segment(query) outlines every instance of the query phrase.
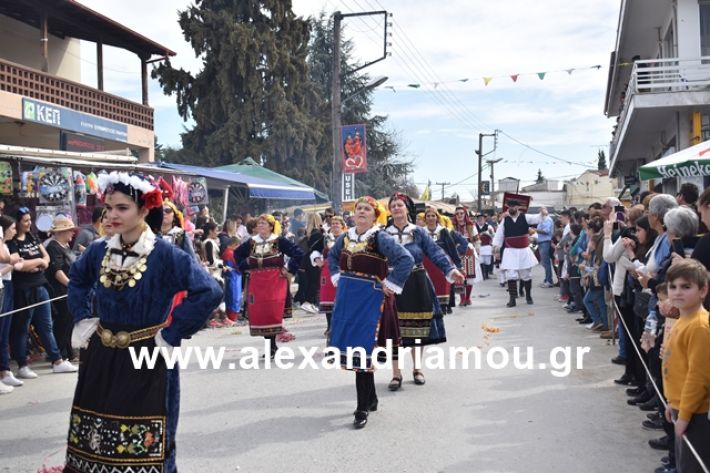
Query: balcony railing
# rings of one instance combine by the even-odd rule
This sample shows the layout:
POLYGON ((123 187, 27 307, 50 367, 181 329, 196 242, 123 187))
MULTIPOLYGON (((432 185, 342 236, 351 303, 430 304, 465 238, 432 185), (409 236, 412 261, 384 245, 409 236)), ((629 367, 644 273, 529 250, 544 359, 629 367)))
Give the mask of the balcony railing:
POLYGON ((133 125, 146 129, 153 130, 153 108, 109 94, 96 89, 27 67, 0 59, 0 90, 47 102, 81 112, 99 116, 119 122, 133 125))

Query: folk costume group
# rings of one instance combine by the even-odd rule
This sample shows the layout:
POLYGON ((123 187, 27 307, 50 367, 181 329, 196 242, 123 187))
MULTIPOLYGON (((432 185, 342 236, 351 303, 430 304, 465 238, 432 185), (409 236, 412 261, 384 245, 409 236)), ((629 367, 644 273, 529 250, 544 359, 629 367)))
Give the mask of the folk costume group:
MULTIPOLYGON (((136 175, 114 172, 99 177, 110 235, 91 244, 71 268, 67 300, 75 320, 72 344, 84 350, 71 412, 65 472, 175 472, 175 439, 179 409, 179 373, 158 356, 155 368, 134 368, 129 348, 162 348, 164 355, 200 330, 223 298, 222 286, 197 261, 188 237, 182 230, 182 218, 165 188, 136 175), (155 233, 146 222, 147 215, 162 209, 162 224, 155 233)), ((322 235, 309 249, 309 264, 321 267, 320 309, 328 315, 329 345, 341 351, 341 367, 355 371, 357 401, 353 425, 361 429, 378 406, 372 357, 375 347, 392 347, 393 373, 388 388, 395 392, 402 387, 401 359, 396 356, 398 346, 412 347, 412 357, 423 346, 447 341, 443 315, 452 303, 452 287, 461 285, 463 305, 470 301, 470 283, 482 270, 473 244, 478 230, 465 216, 457 220, 454 232, 447 229, 437 211, 429 207, 424 214, 425 227, 416 226, 414 204, 408 196, 395 192, 388 204, 391 220, 382 226, 383 207, 372 197, 359 198, 354 209, 354 225, 347 229, 343 218, 333 217, 322 235), (348 349, 364 355, 347 359, 348 349)), ((288 307, 289 277, 297 272, 305 256, 302 249, 282 236, 273 215, 260 215, 255 233, 233 251, 245 285, 245 304, 251 335, 269 339, 271 358, 277 350, 276 337, 284 331, 283 320, 288 307)), ((520 239, 535 218, 515 213, 514 205, 492 240, 493 248, 505 247, 501 266, 509 281, 530 279, 530 268, 537 262, 520 239)), ((416 368, 412 374, 415 384, 426 384, 423 372, 416 368)))

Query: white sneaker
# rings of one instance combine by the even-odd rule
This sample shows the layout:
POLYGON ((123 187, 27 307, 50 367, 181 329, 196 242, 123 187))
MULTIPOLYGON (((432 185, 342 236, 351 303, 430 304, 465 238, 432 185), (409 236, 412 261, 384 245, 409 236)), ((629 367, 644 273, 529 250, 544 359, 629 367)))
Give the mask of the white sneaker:
POLYGON ((10 393, 15 390, 14 389, 12 386, 6 385, 4 383, 0 383, 0 394, 6 394, 10 393))
POLYGON ((312 305, 313 304, 307 302, 301 305, 301 309, 305 311, 313 314, 317 314, 318 313, 318 309, 312 305))
POLYGON ((585 326, 587 329, 591 329, 596 323, 597 322, 593 322, 585 326))
POLYGON ((70 373, 78 371, 78 367, 72 364, 68 360, 64 360, 58 364, 53 364, 53 373, 70 373))
POLYGON ((38 377, 38 375, 27 366, 22 366, 18 371, 17 377, 25 379, 34 379, 38 377))
POLYGON ((24 382, 16 378, 13 373, 8 371, 6 375, 4 377, 0 378, 0 382, 1 382, 6 385, 16 387, 23 386, 24 382))

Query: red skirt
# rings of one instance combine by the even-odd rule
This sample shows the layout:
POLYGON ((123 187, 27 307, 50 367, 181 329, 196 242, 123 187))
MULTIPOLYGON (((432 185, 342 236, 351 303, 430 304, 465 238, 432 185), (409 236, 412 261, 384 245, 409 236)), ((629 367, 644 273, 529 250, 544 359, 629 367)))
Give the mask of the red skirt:
POLYGON ((249 269, 249 279, 247 285, 247 299, 246 304, 251 336, 273 336, 282 332, 285 301, 286 302, 287 280, 282 274, 280 268, 249 269))
POLYGON ((436 296, 440 304, 448 305, 449 301, 451 285, 446 279, 445 275, 442 272, 426 255, 423 260, 423 265, 432 282, 436 296))
POLYGON ((332 312, 335 299, 336 290, 331 281, 331 276, 328 265, 326 264, 321 268, 320 279, 319 306, 320 312, 332 312))

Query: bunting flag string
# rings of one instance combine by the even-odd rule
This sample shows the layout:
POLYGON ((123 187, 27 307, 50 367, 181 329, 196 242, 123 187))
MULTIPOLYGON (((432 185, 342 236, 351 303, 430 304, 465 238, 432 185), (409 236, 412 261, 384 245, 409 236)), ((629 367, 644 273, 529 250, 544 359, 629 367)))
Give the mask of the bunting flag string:
MULTIPOLYGON (((513 83, 518 83, 518 79, 524 76, 537 76, 539 80, 544 80, 550 74, 564 72, 571 76, 573 73, 588 70, 601 70, 602 65, 568 68, 557 70, 533 72, 526 72, 497 76, 482 76, 483 83, 484 87, 488 87, 495 79, 506 78, 512 80, 513 83)), ((397 89, 411 88, 418 89, 424 86, 429 86, 436 88, 440 85, 444 84, 459 83, 464 83, 468 82, 472 79, 467 77, 465 78, 456 79, 445 81, 421 83, 410 83, 399 85, 388 85, 384 87, 391 90, 396 93, 397 89)), ((627 64, 619 64, 624 66, 627 64)))

